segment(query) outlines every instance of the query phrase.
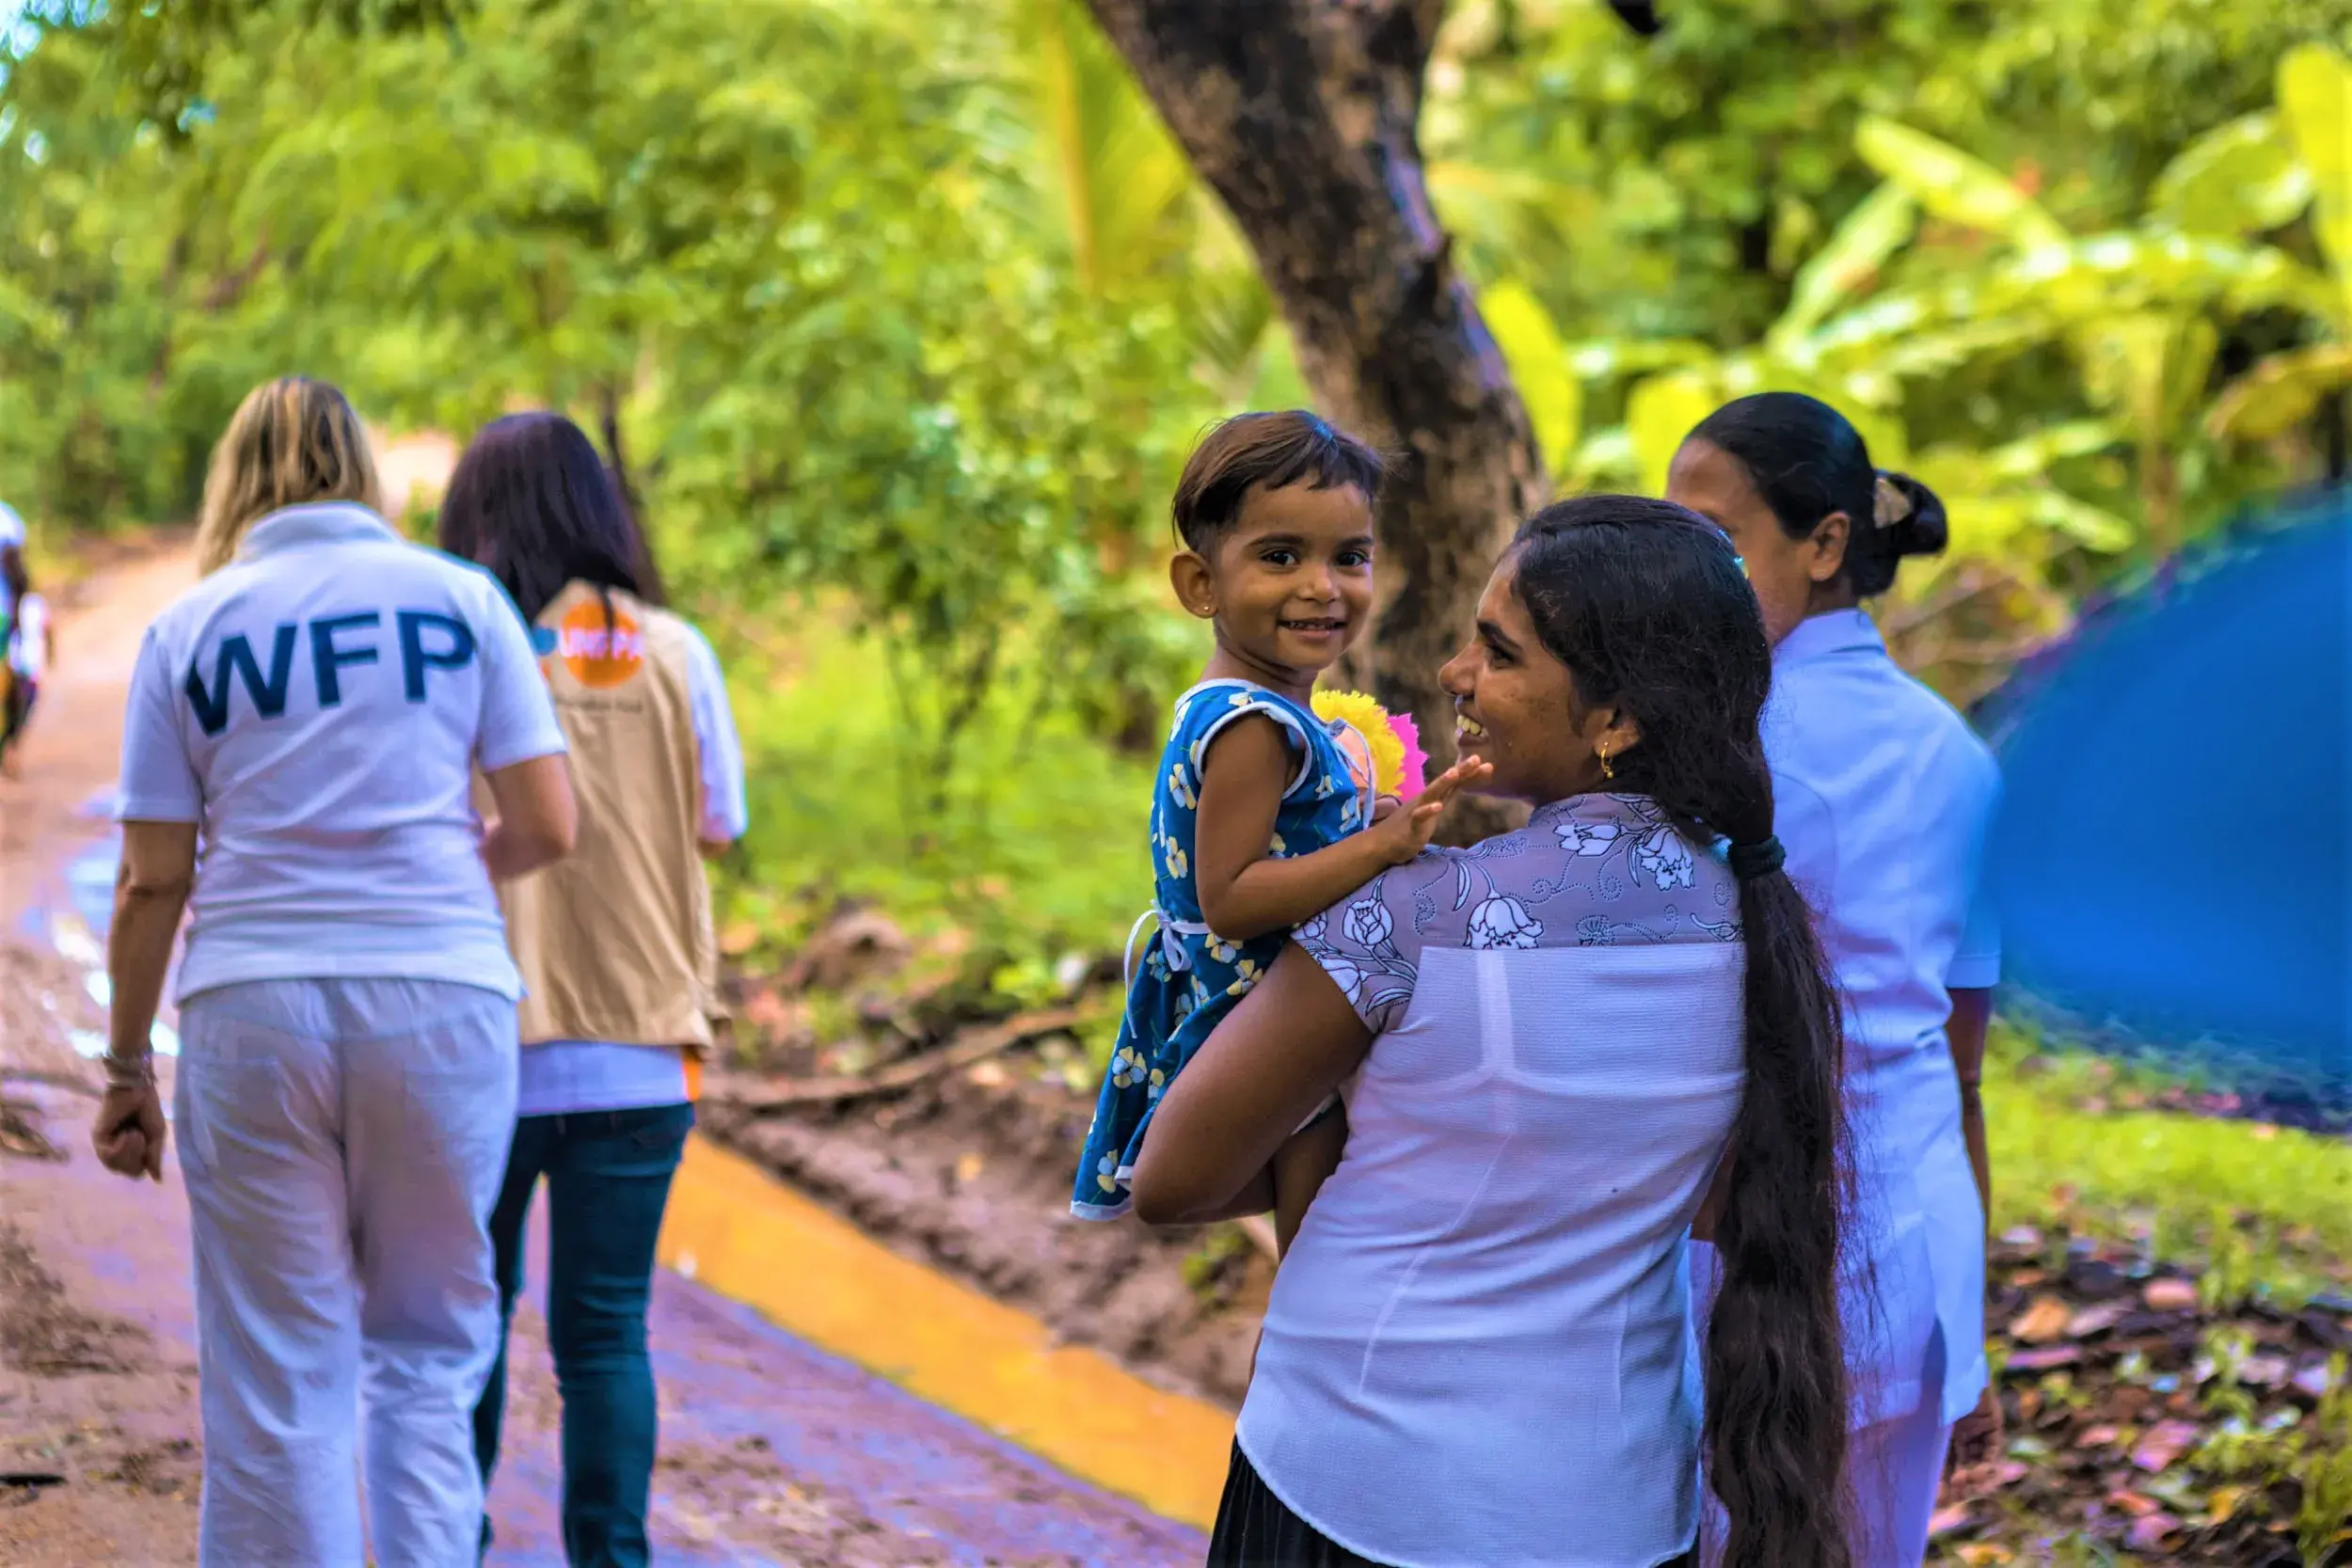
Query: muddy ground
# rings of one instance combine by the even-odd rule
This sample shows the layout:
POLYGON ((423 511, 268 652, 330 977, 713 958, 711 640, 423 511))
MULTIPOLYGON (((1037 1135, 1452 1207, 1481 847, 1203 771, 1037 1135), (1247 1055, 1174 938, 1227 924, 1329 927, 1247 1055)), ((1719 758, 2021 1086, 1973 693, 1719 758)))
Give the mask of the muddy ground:
MULTIPOLYGON (((168 542, 95 549, 79 582, 60 594, 59 655, 16 779, 0 781, 0 1563, 12 1568, 165 1568, 195 1560, 200 1445, 186 1211, 174 1163, 162 1184, 130 1182, 100 1171, 86 1143, 98 1076, 73 1047, 96 1039, 105 1019, 87 982, 91 957, 57 953, 53 920, 69 910, 60 879, 67 861, 103 832, 90 807, 114 778, 124 682, 147 621, 194 578, 183 552, 168 542)), ((1069 1479, 868 1374, 803 1345, 666 1270, 656 1281, 652 1325, 664 1433, 650 1525, 660 1560, 683 1564, 773 1563, 879 1568, 980 1560, 1014 1568, 1067 1568, 1078 1562, 1168 1565, 1198 1559, 1198 1536, 1069 1479)), ((501 1538, 492 1564, 559 1562, 557 1426, 561 1408, 533 1287, 516 1315, 507 1448, 490 1506, 501 1538)))
MULTIPOLYGON (((952 1070, 926 1070, 993 1035, 949 1006, 912 1007, 890 989, 908 950, 884 921, 850 910, 761 978, 738 980, 750 1069, 713 1076, 702 1125, 901 1251, 1030 1311, 1073 1341, 1097 1346, 1165 1385, 1235 1407, 1246 1389, 1252 1344, 1273 1275, 1270 1260, 1234 1226, 1160 1235, 1131 1220, 1102 1226, 1067 1217, 1071 1175, 1093 1104, 1077 1038, 1056 1028, 952 1070), (820 1083, 836 1091, 812 1104, 754 1105, 820 1083), (814 979, 838 989, 832 1005, 811 1009, 794 989, 814 979), (813 1016, 861 1019, 849 1040, 810 1028, 813 1016), (878 1093, 872 1085, 913 1078, 913 1087, 878 1093)), ((2352 1462, 2352 1400, 2340 1357, 2352 1351, 2352 1301, 2328 1298, 2290 1312, 2257 1300, 2214 1301, 2189 1273, 2106 1244, 2057 1232, 2014 1232, 1994 1245, 1988 1309, 2006 1426, 2000 1445, 1952 1474, 1936 1522, 1935 1563, 2189 1563, 2257 1568, 2351 1561, 2352 1462)), ((2234 1102, 2176 1109, 2243 1115, 2234 1102)))

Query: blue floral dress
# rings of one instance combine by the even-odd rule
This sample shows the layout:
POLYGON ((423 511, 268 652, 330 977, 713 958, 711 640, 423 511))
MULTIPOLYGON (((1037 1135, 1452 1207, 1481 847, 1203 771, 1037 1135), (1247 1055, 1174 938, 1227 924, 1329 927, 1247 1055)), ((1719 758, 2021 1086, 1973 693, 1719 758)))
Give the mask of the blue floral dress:
POLYGON ((1264 714, 1282 726, 1291 741, 1296 770, 1279 808, 1269 853, 1279 859, 1318 851, 1367 824, 1370 788, 1336 736, 1340 729, 1273 690, 1238 680, 1202 682, 1178 699, 1174 724, 1161 761, 1152 817, 1156 902, 1144 919, 1157 921, 1158 932, 1131 978, 1126 1010, 1077 1173, 1072 1212, 1084 1219, 1115 1219, 1132 1205, 1128 1183, 1153 1110, 1168 1085, 1233 1005, 1253 987, 1288 938, 1279 930, 1237 944, 1218 938, 1202 920, 1193 875, 1199 796, 1208 745, 1227 725, 1250 714, 1264 714))

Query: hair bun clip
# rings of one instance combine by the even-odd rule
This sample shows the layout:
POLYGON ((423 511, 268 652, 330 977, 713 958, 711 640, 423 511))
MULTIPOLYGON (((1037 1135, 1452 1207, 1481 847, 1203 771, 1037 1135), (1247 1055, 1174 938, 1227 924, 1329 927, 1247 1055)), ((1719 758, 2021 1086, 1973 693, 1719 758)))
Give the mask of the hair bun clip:
POLYGON ((1873 523, 1878 528, 1889 528, 1910 517, 1913 509, 1911 500, 1883 470, 1877 475, 1874 488, 1873 523))

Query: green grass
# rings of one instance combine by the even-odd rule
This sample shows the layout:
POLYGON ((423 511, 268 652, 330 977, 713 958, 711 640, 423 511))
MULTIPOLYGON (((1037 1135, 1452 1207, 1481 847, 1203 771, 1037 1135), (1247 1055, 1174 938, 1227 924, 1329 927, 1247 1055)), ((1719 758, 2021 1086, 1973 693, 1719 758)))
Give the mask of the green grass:
POLYGON ((1020 993, 1053 990, 1052 974, 1067 960, 1114 953, 1151 895, 1147 820, 1157 756, 1123 756, 1036 702, 1040 662, 1024 658, 993 690, 954 753, 944 780, 908 736, 881 650, 819 611, 803 617, 788 642, 730 644, 730 685, 751 779, 752 831, 723 883, 723 924, 749 923, 777 945, 788 945, 843 899, 881 908, 919 941, 957 932, 996 966, 999 986, 1020 993))
POLYGON ((2154 1071, 2048 1046, 2004 1027, 1996 1029, 1987 1068, 1987 1117, 1994 1181, 1994 1227, 2026 1224, 2135 1243, 2159 1257, 2195 1263, 2206 1271, 2206 1290, 2218 1300, 2258 1291, 2295 1301, 2352 1276, 2352 1144, 2250 1122, 2128 1107, 2166 1081, 2154 1071))

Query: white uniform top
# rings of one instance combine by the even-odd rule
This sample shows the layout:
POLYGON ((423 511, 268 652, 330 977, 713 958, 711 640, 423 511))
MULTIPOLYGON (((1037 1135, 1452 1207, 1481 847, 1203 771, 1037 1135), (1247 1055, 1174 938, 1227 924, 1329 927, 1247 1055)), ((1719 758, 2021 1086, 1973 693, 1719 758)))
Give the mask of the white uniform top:
POLYGON ((1858 1427, 1902 1415, 1939 1396, 1947 1422, 1972 1410, 1987 1382, 1983 1327, 1984 1219, 1963 1137, 1957 1083, 1947 1037, 1950 990, 1990 988, 1999 979, 1999 938, 1979 893, 1980 852, 1999 789, 1996 764, 1962 718, 1894 662, 1867 614, 1852 609, 1805 619, 1778 644, 1763 736, 1775 781, 1776 824, 1791 875, 1816 908, 1822 942, 1847 1004, 1847 1079, 1863 1211, 1854 1228, 1873 1273, 1874 1301, 1850 1289, 1847 1314, 1858 1427), (1940 1390, 1920 1386, 1927 1348, 1941 1326, 1947 1371, 1940 1390))
POLYGON ((483 987, 515 998, 521 989, 480 845, 482 825, 470 800, 471 777, 566 749, 526 626, 497 581, 478 569, 405 542, 377 515, 355 504, 325 503, 288 508, 253 523, 234 561, 184 594, 149 627, 131 686, 119 817, 199 824, 201 841, 178 998, 242 981, 340 977, 431 979, 483 987))
MULTIPOLYGON (((5 503, 0 503, 0 549, 12 546, 21 547, 26 543, 26 530, 21 516, 5 503)), ((6 618, 11 610, 11 592, 5 580, 0 580, 0 618, 6 618)))
POLYGON ((1687 1551, 1696 1532, 1701 1379, 1689 1314, 1689 1228, 1727 1141, 1745 1085, 1742 942, 1731 873, 1681 838, 1646 800, 1592 795, 1541 806, 1524 829, 1467 849, 1433 850, 1380 878, 1294 933, 1375 1034, 1351 1101, 1344 1158, 1316 1197, 1276 1279, 1236 1440, 1270 1490, 1322 1534, 1360 1556, 1405 1568, 1645 1568, 1687 1551))
MULTIPOLYGON (((673 1047, 603 1041, 557 1040, 534 1045, 521 1053, 519 1116, 557 1115, 675 1105, 693 1098, 685 1054, 673 1047)), ((747 790, 742 754, 720 664, 706 639, 687 625, 689 713, 696 744, 702 802, 700 836, 707 844, 732 843, 748 830, 747 790)))
POLYGON ((45 671, 47 658, 48 608, 42 594, 28 592, 14 609, 14 622, 10 630, 9 663, 16 673, 28 680, 39 680, 45 671))

